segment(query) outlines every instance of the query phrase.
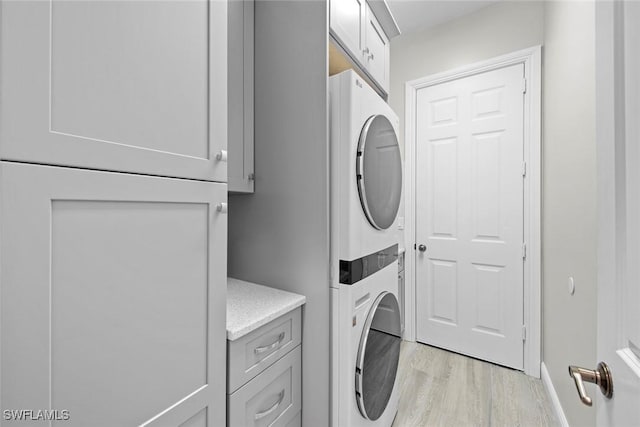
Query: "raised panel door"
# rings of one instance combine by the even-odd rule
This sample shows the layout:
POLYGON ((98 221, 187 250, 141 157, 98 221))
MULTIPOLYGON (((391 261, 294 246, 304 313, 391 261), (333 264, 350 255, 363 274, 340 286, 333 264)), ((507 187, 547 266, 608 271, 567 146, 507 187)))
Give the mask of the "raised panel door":
POLYGON ((418 96, 416 215, 416 241, 425 248, 416 254, 417 340, 518 369, 523 369, 523 242, 524 238, 523 123, 523 65, 519 64, 419 89, 418 96))

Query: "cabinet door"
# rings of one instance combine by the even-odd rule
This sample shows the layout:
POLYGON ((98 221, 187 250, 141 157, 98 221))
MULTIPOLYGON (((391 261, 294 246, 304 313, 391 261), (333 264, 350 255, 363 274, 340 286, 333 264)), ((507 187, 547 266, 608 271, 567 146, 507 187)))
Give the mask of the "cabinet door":
POLYGON ((349 52, 358 60, 362 60, 361 55, 362 49, 361 42, 363 38, 363 23, 365 16, 365 0, 330 0, 330 30, 348 52, 349 52))
POLYGON ((1 2, 0 21, 0 154, 2 159, 166 176, 183 177, 226 182, 226 162, 216 160, 216 154, 227 147, 227 2, 214 0, 165 1, 33 0, 1 2))
POLYGON ((388 94, 389 88, 389 43, 387 38, 376 18, 368 6, 366 10, 365 37, 364 62, 369 73, 388 94))
POLYGON ((228 177, 229 192, 239 192, 252 193, 254 189, 254 65, 254 0, 230 0, 228 4, 229 9, 228 60, 228 85, 229 137, 228 150, 229 154, 228 177))
MULTIPOLYGON (((226 201, 226 184, 2 162, 0 166, 0 234, 0 382, 2 411, 23 409, 68 411, 69 419, 62 424, 69 427, 158 426, 219 426, 225 424, 226 262, 227 217, 215 205, 226 201)), ((24 425, 24 421, 9 422, 3 417, 2 426, 24 425)))

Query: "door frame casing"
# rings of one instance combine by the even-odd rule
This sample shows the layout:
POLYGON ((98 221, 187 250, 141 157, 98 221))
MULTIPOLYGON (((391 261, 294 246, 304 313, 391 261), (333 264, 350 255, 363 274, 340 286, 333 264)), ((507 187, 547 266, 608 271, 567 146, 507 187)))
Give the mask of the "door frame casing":
POLYGON ((541 187, 541 69, 542 47, 539 45, 444 72, 409 81, 405 85, 405 129, 404 133, 405 165, 404 191, 405 197, 405 224, 404 237, 408 253, 414 254, 405 258, 405 281, 408 285, 405 290, 405 329, 404 340, 416 341, 417 318, 416 313, 416 268, 414 243, 416 244, 415 232, 416 228, 416 157, 417 93, 421 89, 517 64, 523 64, 527 90, 524 94, 524 153, 526 165, 526 175, 524 181, 524 242, 526 246, 526 257, 524 263, 524 324, 526 336, 524 343, 524 373, 540 378, 541 348, 541 187))

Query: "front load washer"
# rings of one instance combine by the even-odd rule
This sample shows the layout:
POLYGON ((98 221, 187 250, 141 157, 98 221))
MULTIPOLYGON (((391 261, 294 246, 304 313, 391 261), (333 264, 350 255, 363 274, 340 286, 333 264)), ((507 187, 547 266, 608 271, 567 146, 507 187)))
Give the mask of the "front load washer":
POLYGON ((331 414, 333 427, 390 427, 397 411, 399 393, 396 379, 401 338, 401 322, 398 298, 397 264, 398 250, 397 215, 401 199, 402 167, 397 137, 398 118, 384 100, 354 72, 350 70, 330 77, 331 171, 331 233, 332 285, 331 294, 332 378, 331 414))
POLYGON ((389 247, 398 242, 397 223, 397 213, 400 205, 402 186, 402 166, 397 136, 399 119, 386 102, 351 69, 330 77, 331 167, 332 220, 332 226, 337 236, 339 260, 352 261, 389 247))
POLYGON ((401 337, 401 321, 397 285, 397 261, 352 285, 344 285, 331 289, 333 313, 332 320, 332 351, 332 423, 334 427, 391 427, 397 411, 399 396, 397 373, 399 360, 401 337))

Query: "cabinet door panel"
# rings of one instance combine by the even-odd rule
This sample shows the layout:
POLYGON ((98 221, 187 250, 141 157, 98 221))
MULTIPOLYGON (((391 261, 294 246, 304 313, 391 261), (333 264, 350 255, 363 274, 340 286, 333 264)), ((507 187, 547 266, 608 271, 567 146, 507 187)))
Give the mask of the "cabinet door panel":
POLYGON ((345 49, 351 53, 356 60, 361 60, 361 54, 362 50, 361 43, 363 35, 363 27, 365 0, 330 0, 330 27, 331 31, 339 40, 345 49))
POLYGON ((226 83, 227 65, 227 2, 201 0, 179 1, 32 0, 3 2, 1 6, 0 61, 0 89, 3 95, 0 104, 0 154, 3 159, 218 181, 226 181, 226 163, 216 161, 217 151, 226 149, 227 127, 226 83))
POLYGON ((365 43, 369 53, 365 55, 365 62, 367 69, 371 75, 384 90, 388 92, 389 84, 389 77, 388 73, 389 65, 389 46, 387 38, 377 20, 369 8, 367 6, 367 17, 365 27, 365 43))
POLYGON ((0 309, 3 317, 0 327, 0 368, 2 409, 69 410, 70 419, 64 424, 71 426, 162 425, 223 425, 225 420, 226 264, 226 215, 216 211, 216 204, 226 201, 226 184, 222 184, 1 162, 0 309))

